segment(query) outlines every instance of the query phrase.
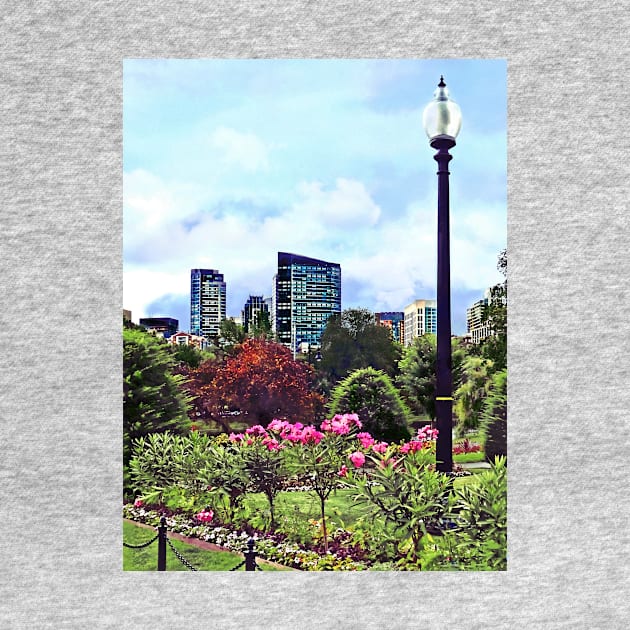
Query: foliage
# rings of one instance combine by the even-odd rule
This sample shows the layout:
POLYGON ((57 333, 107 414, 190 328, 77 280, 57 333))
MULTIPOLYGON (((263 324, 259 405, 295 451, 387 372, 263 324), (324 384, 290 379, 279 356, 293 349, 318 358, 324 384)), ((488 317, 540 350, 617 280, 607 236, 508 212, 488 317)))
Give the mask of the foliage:
MULTIPOLYGON (((265 443, 264 439, 251 438, 240 445, 239 452, 244 464, 244 471, 247 476, 254 491, 263 493, 268 500, 270 517, 269 528, 275 528, 274 500, 279 491, 283 489, 290 474, 282 448, 269 448, 270 441, 265 443)), ((255 435, 253 430, 263 427, 254 427, 246 431, 251 435, 255 435)))
POLYGON ((365 475, 353 473, 351 479, 357 491, 356 500, 371 505, 375 515, 379 515, 388 524, 392 527, 392 537, 397 541, 399 551, 404 554, 403 566, 416 565, 423 546, 423 538, 427 533, 428 528, 434 525, 443 514, 449 490, 449 480, 447 476, 432 469, 431 465, 434 461, 434 456, 428 448, 411 449, 402 457, 393 459, 391 449, 379 457, 371 454, 368 456, 373 465, 365 475))
POLYGON ((355 413, 360 417, 365 429, 376 439, 390 441, 396 441, 409 438, 410 434, 408 428, 409 410, 388 376, 384 373, 368 367, 354 372, 341 382, 337 386, 333 391, 329 405, 330 414, 355 413))
POLYGON ((461 374, 461 382, 454 395, 455 400, 454 409, 457 419, 457 431, 460 436, 471 430, 477 429, 481 418, 483 404, 490 387, 493 363, 484 357, 468 356, 463 360, 461 374))
MULTIPOLYGON (((434 334, 426 334, 414 339, 413 344, 405 348, 402 358, 399 363, 400 375, 395 379, 405 400, 415 414, 428 416, 431 420, 435 419, 435 397, 437 354, 437 340, 434 334)), ((454 392, 460 386, 462 378, 462 365, 466 355, 465 350, 457 340, 452 340, 452 375, 454 392)))
POLYGON ((272 338, 272 327, 269 312, 265 310, 261 310, 255 313, 253 321, 251 325, 251 329, 247 331, 250 337, 270 339, 272 338))
POLYGON ((491 469, 477 476, 476 483, 456 489, 451 510, 452 515, 457 524, 455 547, 458 564, 472 570, 505 570, 507 566, 507 470, 505 458, 497 457, 494 462, 491 469))
POLYGON ((482 415, 482 430, 485 436, 485 448, 486 458, 491 462, 498 456, 507 457, 507 368, 494 374, 488 396, 485 400, 482 415))
POLYGON ((499 253, 497 267, 506 280, 491 288, 489 304, 486 308, 484 315, 484 320, 489 323, 493 334, 484 340, 481 348, 483 356, 492 361, 496 371, 507 368, 507 292, 508 288, 507 279, 507 250, 503 250, 499 253))
POLYGON ((169 346, 175 360, 179 363, 192 368, 196 368, 204 361, 213 358, 213 354, 211 352, 199 350, 198 348, 191 344, 172 344, 169 346))
POLYGON ((190 400, 182 391, 183 377, 173 373, 175 364, 165 345, 150 335, 137 329, 125 328, 123 332, 123 462, 125 469, 125 485, 128 485, 127 468, 131 453, 130 449, 132 441, 140 437, 151 433, 169 431, 176 433, 186 433, 190 425, 187 414, 190 400))
POLYGON ((355 370, 369 367, 386 372, 391 376, 395 375, 400 354, 400 346, 391 340, 388 329, 377 324, 373 313, 366 309, 348 309, 339 314, 331 316, 322 335, 321 344, 322 359, 319 368, 334 384, 355 370))
POLYGON ((235 353, 246 338, 246 333, 243 326, 237 323, 232 318, 221 320, 218 342, 219 348, 228 355, 231 355, 235 353))
POLYGON ((320 414, 323 402, 320 395, 311 391, 310 387, 313 377, 313 370, 309 365, 292 359, 290 350, 279 344, 261 339, 246 339, 234 356, 227 357, 224 363, 216 362, 205 362, 196 370, 191 371, 190 393, 195 397, 195 411, 203 418, 210 418, 221 423, 229 430, 229 424, 226 417, 227 413, 238 411, 241 415, 241 420, 246 420, 250 425, 266 424, 275 418, 314 420, 320 414))

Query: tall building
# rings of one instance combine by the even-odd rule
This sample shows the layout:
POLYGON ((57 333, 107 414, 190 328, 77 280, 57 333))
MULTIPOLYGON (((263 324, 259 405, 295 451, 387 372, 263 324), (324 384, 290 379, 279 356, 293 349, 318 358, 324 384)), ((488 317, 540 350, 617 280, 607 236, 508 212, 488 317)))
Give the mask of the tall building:
POLYGON ((467 309, 467 333, 472 343, 477 344, 492 334, 491 326, 485 319, 486 308, 491 304, 491 290, 487 288, 484 294, 484 298, 476 302, 467 309))
POLYGON ((250 295, 243 308, 242 313, 242 321, 245 332, 250 332, 250 327, 256 325, 256 318, 259 313, 264 312, 269 313, 269 309, 267 301, 261 296, 250 295))
POLYGON ((377 324, 387 327, 390 331, 393 340, 402 344, 404 340, 404 312, 378 312, 374 314, 377 324))
POLYGON ((193 335, 209 337, 217 337, 219 334, 221 321, 226 320, 226 286, 223 275, 218 270, 208 269, 191 269, 191 297, 190 330, 193 335))
POLYGON ((420 299, 414 301, 404 309, 404 343, 407 347, 412 344, 414 339, 428 333, 437 334, 437 304, 436 300, 424 300, 420 299))
POLYGON ((139 322, 141 326, 144 326, 147 330, 156 334, 156 335, 167 339, 177 332, 179 324, 178 320, 170 317, 153 317, 151 318, 140 318, 139 322))
POLYGON ((303 343, 312 346, 319 346, 328 318, 333 314, 341 312, 341 269, 339 264, 324 261, 289 253, 278 252, 278 271, 275 277, 274 290, 274 308, 275 330, 279 342, 289 347, 296 353, 303 343))

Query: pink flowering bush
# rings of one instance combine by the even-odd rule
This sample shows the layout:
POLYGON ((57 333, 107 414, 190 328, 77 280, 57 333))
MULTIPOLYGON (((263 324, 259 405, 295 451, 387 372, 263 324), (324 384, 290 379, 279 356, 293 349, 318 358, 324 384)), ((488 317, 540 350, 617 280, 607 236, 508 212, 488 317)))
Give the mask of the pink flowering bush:
POLYGON ((361 468, 364 464, 366 459, 364 453, 357 451, 348 456, 350 460, 356 468, 361 468))
POLYGON ((207 508, 195 515, 195 517, 199 522, 203 523, 207 523, 211 522, 214 516, 214 512, 211 509, 207 508))

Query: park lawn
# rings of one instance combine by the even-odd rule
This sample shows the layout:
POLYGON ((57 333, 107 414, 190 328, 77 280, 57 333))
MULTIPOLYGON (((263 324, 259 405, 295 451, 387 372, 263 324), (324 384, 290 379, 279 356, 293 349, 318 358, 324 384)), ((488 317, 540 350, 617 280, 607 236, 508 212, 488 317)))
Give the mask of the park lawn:
MULTIPOLYGON (((292 520, 297 517, 305 523, 310 519, 321 520, 321 511, 319 498, 314 491, 292 491, 290 492, 280 492, 275 500, 274 507, 276 521, 281 522, 283 515, 292 520)), ((345 528, 351 526, 362 516, 366 514, 368 510, 365 505, 358 505, 351 500, 356 491, 348 489, 337 489, 331 493, 325 504, 325 511, 327 520, 332 520, 338 525, 345 528)), ((248 495, 245 501, 247 506, 253 511, 268 512, 269 507, 268 502, 264 494, 259 493, 248 495)))
MULTIPOLYGON (((320 520, 321 516, 319 497, 312 491, 292 491, 290 492, 280 492, 275 499, 274 507, 276 523, 281 523, 285 516, 289 522, 297 522, 306 523, 309 519, 320 520)), ((336 489, 325 502, 325 511, 327 520, 345 529, 351 529, 358 519, 371 513, 371 507, 364 503, 354 503, 353 498, 355 491, 350 489, 336 489)), ((265 495, 260 493, 246 495, 245 504, 253 514, 268 515, 269 506, 265 495)), ((476 475, 487 469, 472 469, 472 476, 456 477, 453 482, 455 488, 476 483, 476 475)), ((255 526, 264 525, 262 520, 261 523, 254 523, 255 526)))
MULTIPOLYGON (((177 540, 170 540, 178 551, 192 566, 201 571, 229 571, 243 561, 243 555, 226 552, 217 552, 204 550, 177 540)), ((140 549, 131 549, 123 546, 123 571, 157 571, 157 540, 147 547, 140 549)), ((155 535, 155 531, 137 526, 123 520, 123 539, 126 543, 137 545, 152 539, 155 535)), ((167 544, 166 565, 166 571, 190 571, 175 555, 171 548, 167 544)), ((264 571, 273 571, 292 570, 276 567, 259 561, 260 568, 264 571)))
POLYGON ((482 462, 486 460, 486 457, 483 451, 473 452, 457 454, 453 454, 453 462, 457 463, 461 463, 482 462))

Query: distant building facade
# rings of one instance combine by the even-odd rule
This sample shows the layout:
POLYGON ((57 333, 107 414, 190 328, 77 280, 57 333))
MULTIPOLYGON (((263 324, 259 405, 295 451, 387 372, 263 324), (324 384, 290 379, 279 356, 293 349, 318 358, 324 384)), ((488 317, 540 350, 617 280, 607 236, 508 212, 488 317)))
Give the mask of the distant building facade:
POLYGON ((492 293, 489 287, 484 294, 484 298, 476 302, 467 309, 467 334, 473 344, 477 344, 493 334, 490 324, 486 319, 487 308, 492 304, 492 293))
POLYGON ((404 345, 408 346, 412 344, 414 339, 425 334, 437 334, 437 304, 436 300, 427 300, 419 299, 408 305, 404 310, 404 345))
POLYGON ((123 320, 126 321, 130 321, 130 323, 132 318, 132 314, 131 310, 125 309, 123 307, 123 320))
POLYGON ((319 347, 321 343, 321 337, 330 316, 341 312, 341 268, 339 264, 284 252, 278 252, 278 269, 275 279, 273 291, 273 320, 278 341, 287 346, 294 352, 298 352, 302 344, 319 347))
POLYGON ((223 275, 218 270, 208 269, 191 269, 191 295, 190 330, 193 335, 208 337, 218 337, 221 322, 226 319, 226 285, 223 275))
POLYGON ((176 332, 167 340, 174 345, 186 345, 193 346, 201 350, 207 349, 208 343, 204 337, 184 332, 176 332))
POLYGON ((245 332, 250 332, 250 327, 254 327, 256 325, 257 315, 262 312, 269 313, 269 307, 267 302, 262 295, 258 296, 250 295, 243 308, 242 313, 242 321, 245 332))
POLYGON ((173 334, 177 332, 179 327, 179 322, 177 319, 166 317, 154 317, 150 318, 140 318, 139 323, 140 325, 145 327, 148 331, 166 339, 170 338, 173 334))
POLYGON ((404 343, 404 312, 377 312, 375 315, 376 323, 389 329, 393 340, 400 343, 404 343))

